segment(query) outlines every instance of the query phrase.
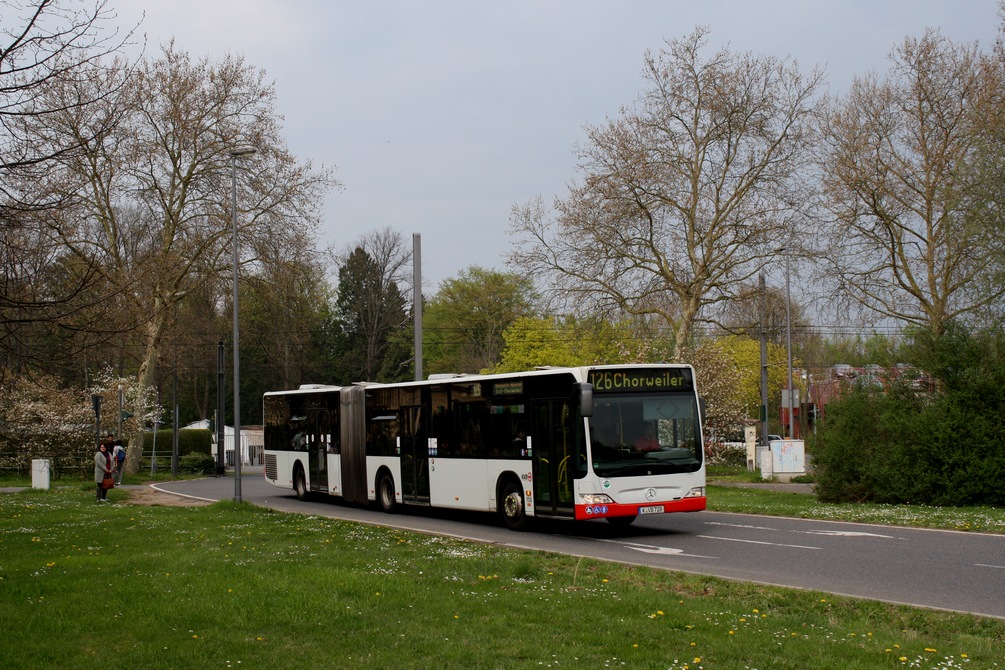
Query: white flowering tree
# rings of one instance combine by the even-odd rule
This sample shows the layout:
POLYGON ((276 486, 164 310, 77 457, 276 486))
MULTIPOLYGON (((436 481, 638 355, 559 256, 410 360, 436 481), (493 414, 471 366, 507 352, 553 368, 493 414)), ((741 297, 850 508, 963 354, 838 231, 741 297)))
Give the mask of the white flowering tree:
POLYGON ((713 340, 703 340, 692 352, 689 358, 695 369, 696 381, 700 395, 706 400, 703 428, 706 436, 713 436, 719 439, 735 431, 738 426, 742 426, 747 415, 746 407, 741 389, 742 374, 736 360, 721 342, 713 340))
POLYGON ((130 415, 121 419, 121 433, 116 437, 127 443, 126 471, 134 474, 138 472, 142 453, 142 436, 146 426, 153 425, 160 421, 163 412, 156 400, 156 391, 154 387, 141 384, 137 377, 119 377, 114 375, 111 369, 106 369, 94 377, 92 386, 88 391, 88 397, 99 394, 102 398, 102 433, 119 432, 119 390, 122 390, 122 410, 130 415))
POLYGON ((97 376, 89 389, 68 387, 58 378, 50 376, 5 376, 6 381, 0 388, 0 448, 5 460, 18 470, 26 472, 32 459, 41 458, 51 459, 55 476, 67 470, 78 471, 82 476, 90 471, 97 437, 92 395, 102 396, 102 434, 118 430, 118 392, 121 384, 125 407, 135 414, 122 422, 122 439, 130 439, 140 434, 144 423, 159 418, 160 410, 155 406, 153 389, 140 387, 134 378, 117 378, 108 369, 97 376))
POLYGON ((54 377, 40 376, 32 378, 18 375, 0 388, 0 439, 6 460, 20 470, 27 470, 32 458, 51 458, 57 475, 63 468, 77 466, 83 471, 89 454, 93 453, 95 442, 94 417, 89 400, 83 390, 68 388, 54 377))

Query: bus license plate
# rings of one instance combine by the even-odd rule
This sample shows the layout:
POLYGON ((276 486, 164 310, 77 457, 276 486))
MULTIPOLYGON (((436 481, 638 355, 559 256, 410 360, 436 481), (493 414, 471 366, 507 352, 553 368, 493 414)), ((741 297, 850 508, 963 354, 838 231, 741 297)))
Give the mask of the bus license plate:
POLYGON ((653 506, 642 506, 638 508, 638 514, 642 515, 647 514, 651 514, 664 513, 664 505, 655 505, 653 506))

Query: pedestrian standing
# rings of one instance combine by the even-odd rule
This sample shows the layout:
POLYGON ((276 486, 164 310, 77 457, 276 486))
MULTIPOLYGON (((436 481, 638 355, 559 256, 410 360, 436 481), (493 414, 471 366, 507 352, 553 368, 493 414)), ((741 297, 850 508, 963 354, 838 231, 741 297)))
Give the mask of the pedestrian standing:
POLYGON ((98 502, 107 501, 107 490, 103 485, 103 480, 106 474, 112 475, 111 457, 107 450, 106 444, 103 441, 99 446, 94 458, 95 463, 94 474, 96 489, 96 497, 98 502))
POLYGON ((122 440, 116 440, 114 448, 112 452, 112 459, 114 466, 116 478, 116 484, 121 486, 122 480, 122 475, 124 467, 124 463, 126 455, 126 451, 122 443, 122 440))

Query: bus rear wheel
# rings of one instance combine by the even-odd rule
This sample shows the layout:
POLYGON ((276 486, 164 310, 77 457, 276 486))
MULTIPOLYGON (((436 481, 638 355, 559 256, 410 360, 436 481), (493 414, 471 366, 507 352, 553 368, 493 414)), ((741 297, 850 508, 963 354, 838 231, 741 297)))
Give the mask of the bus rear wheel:
POLYGON ((309 492, 307 488, 305 475, 302 469, 298 467, 294 475, 294 488, 297 498, 302 501, 308 500, 309 492))
POLYGON ((391 513, 395 511, 397 505, 393 478, 390 474, 385 472, 379 476, 377 491, 377 497, 378 503, 382 511, 386 513, 391 513))
POLYGON ((509 481, 503 487, 500 505, 500 509, 503 520, 506 526, 512 530, 520 531, 524 529, 527 523, 527 519, 522 488, 517 482, 509 481))

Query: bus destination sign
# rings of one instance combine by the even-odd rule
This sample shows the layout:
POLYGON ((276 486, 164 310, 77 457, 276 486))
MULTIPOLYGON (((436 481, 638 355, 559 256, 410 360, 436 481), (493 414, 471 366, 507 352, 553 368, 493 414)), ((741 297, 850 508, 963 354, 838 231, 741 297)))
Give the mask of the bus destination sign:
POLYGON ((693 391, 693 383, 690 369, 684 368, 676 368, 672 369, 660 368, 652 369, 594 370, 589 373, 588 381, 592 384, 595 393, 639 392, 665 390, 672 391, 693 391))

